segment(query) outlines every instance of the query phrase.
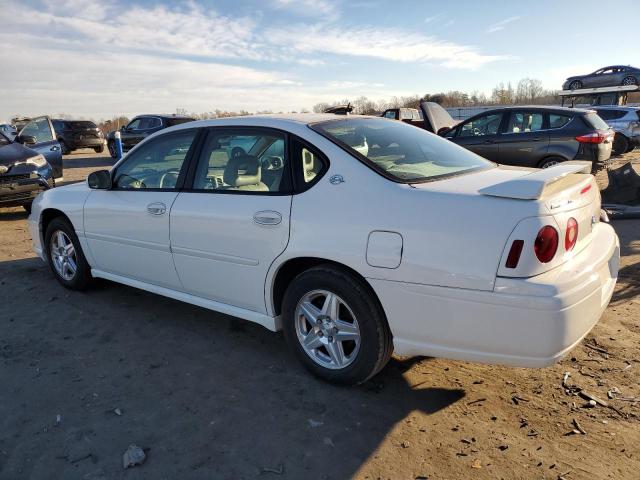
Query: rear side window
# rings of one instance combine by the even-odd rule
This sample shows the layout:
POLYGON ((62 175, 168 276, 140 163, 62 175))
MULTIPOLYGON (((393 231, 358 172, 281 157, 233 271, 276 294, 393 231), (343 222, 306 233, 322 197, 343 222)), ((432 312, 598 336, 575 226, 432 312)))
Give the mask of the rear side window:
POLYGON ((594 113, 589 113, 584 116, 584 118, 587 124, 591 126, 597 130, 607 130, 610 128, 607 124, 598 114, 594 113))
POLYGON ((71 129, 93 129, 97 128, 96 124, 94 122, 90 121, 70 121, 72 122, 68 122, 71 129))
POLYGON ((619 119, 625 116, 627 112, 623 110, 606 110, 602 109, 604 110, 597 110, 597 114, 604 120, 614 120, 619 119))
POLYGON ((527 133, 542 130, 543 122, 543 117, 542 113, 536 112, 511 112, 509 123, 506 132, 507 133, 527 133))
POLYGON ((549 114, 549 128, 552 129, 562 128, 571 121, 572 117, 568 115, 556 114, 549 114))
POLYGON ((193 121, 195 119, 189 118, 172 118, 168 119, 165 119, 165 122, 168 127, 176 125, 193 121))

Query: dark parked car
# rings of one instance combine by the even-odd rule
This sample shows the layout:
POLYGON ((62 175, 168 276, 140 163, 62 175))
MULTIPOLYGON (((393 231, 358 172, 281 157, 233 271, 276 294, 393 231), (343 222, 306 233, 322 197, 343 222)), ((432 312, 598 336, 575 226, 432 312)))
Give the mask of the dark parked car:
POLYGON ((622 66, 618 65, 605 67, 586 75, 573 76, 568 78, 563 85, 563 90, 572 90, 584 88, 595 88, 597 87, 638 85, 640 78, 640 69, 629 66, 622 66))
POLYGON ((16 129, 13 125, 7 124, 0 124, 0 132, 11 139, 13 139, 17 133, 16 129))
POLYGON ((53 127, 48 117, 39 117, 26 124, 13 140, 0 132, 0 207, 17 206, 21 205, 30 212, 31 203, 37 194, 41 191, 55 186, 55 178, 61 179, 63 174, 61 148, 56 139, 53 127))
MULTIPOLYGON (((193 118, 179 115, 141 115, 135 117, 125 126, 120 129, 123 151, 125 152, 131 149, 147 136, 160 130, 176 125, 194 120, 193 118)), ((117 158, 115 146, 115 131, 111 131, 107 136, 107 145, 110 153, 113 158, 117 158)))
POLYGON ((54 119, 52 122, 58 140, 62 149, 62 154, 68 154, 75 150, 83 148, 89 148, 94 149, 96 153, 100 153, 104 151, 104 135, 94 122, 81 120, 68 120, 54 119))
POLYGON ((474 116, 462 122, 452 129, 441 134, 446 138, 496 163, 520 166, 545 168, 565 160, 586 160, 597 164, 607 161, 611 154, 614 133, 604 121, 592 110, 533 106, 535 107, 506 107, 490 110, 474 116))

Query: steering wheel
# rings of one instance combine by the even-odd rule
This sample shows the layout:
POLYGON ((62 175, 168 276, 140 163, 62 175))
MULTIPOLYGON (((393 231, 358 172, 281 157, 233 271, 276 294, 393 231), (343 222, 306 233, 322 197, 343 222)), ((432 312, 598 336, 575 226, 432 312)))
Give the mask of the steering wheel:
POLYGON ((179 170, 170 170, 164 173, 163 173, 160 179, 159 184, 159 188, 175 188, 179 174, 179 170), (165 185, 165 182, 169 181, 169 179, 173 179, 173 183, 165 185))
POLYGON ((483 134, 482 133, 480 129, 476 127, 473 128, 473 133, 475 136, 479 136, 483 134))

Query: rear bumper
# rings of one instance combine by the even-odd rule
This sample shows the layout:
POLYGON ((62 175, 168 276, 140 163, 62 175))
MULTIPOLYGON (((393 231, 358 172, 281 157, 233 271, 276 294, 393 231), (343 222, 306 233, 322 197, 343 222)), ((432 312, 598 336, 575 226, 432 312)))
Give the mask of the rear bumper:
POLYGON ((0 182, 0 207, 4 207, 19 206, 31 203, 36 196, 42 191, 49 189, 53 186, 53 180, 32 174, 30 178, 23 179, 19 179, 12 181, 8 178, 3 178, 0 182))
POLYGON ((74 140, 70 146, 71 149, 90 148, 94 148, 104 146, 104 140, 99 138, 93 138, 91 139, 74 140))
POLYGON ((532 278, 497 278, 493 292, 439 287, 369 279, 385 310, 394 339, 395 351, 401 355, 423 355, 523 367, 543 367, 554 363, 574 347, 596 324, 610 300, 617 279, 619 258, 619 241, 613 229, 608 224, 595 224, 592 243, 568 262, 555 269, 532 278))

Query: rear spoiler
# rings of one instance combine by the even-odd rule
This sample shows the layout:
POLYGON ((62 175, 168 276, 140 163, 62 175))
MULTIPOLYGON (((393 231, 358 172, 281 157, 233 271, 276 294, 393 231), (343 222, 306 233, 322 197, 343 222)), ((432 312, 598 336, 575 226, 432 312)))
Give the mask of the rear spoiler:
POLYGON ((592 170, 592 163, 584 161, 566 161, 544 169, 533 172, 518 178, 486 187, 478 191, 483 195, 528 200, 533 200, 541 198, 546 188, 571 174, 590 174, 592 170))

